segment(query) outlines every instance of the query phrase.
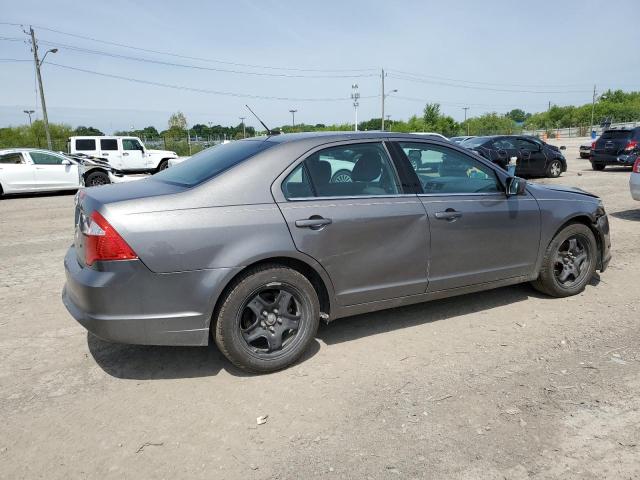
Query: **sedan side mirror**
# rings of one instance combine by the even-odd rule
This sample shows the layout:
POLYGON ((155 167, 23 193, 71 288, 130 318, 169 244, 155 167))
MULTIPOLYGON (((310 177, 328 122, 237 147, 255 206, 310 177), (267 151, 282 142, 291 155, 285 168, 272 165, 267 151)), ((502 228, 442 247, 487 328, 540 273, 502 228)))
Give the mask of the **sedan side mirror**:
POLYGON ((519 177, 509 177, 506 182, 506 193, 507 197, 518 195, 523 195, 526 191, 526 180, 519 177))
POLYGON ((63 159, 61 162, 61 164, 67 166, 65 165, 70 165, 72 164, 70 160, 66 159, 63 159))
POLYGON ((562 150, 566 150, 566 146, 560 146, 559 149, 562 150))

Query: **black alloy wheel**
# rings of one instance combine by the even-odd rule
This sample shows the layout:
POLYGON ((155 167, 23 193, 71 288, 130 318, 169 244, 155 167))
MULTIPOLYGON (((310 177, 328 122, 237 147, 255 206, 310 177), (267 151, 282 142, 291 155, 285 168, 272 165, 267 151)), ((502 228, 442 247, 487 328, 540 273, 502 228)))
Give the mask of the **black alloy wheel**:
POLYGON ((272 372, 289 366, 301 356, 315 337, 319 322, 320 310, 318 295, 314 287, 306 276, 297 271, 279 264, 265 264, 248 270, 232 282, 221 299, 211 330, 216 343, 223 354, 236 366, 247 371, 261 373, 272 372))

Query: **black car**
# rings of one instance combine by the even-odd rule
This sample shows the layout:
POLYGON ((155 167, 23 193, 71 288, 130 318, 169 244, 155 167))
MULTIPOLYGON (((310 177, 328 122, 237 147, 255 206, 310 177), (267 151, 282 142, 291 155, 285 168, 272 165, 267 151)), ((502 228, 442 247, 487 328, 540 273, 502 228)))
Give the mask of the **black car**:
POLYGON ((475 152, 506 169, 511 159, 515 158, 516 164, 515 174, 519 176, 537 176, 558 177, 567 170, 567 163, 561 151, 564 147, 559 148, 548 144, 535 137, 509 135, 505 136, 490 136, 476 137, 462 142, 460 145, 475 152))
POLYGON ((609 129, 604 131, 600 137, 592 145, 590 159, 593 170, 603 170, 608 165, 612 165, 632 167, 636 158, 640 155, 640 127, 626 129, 609 129))

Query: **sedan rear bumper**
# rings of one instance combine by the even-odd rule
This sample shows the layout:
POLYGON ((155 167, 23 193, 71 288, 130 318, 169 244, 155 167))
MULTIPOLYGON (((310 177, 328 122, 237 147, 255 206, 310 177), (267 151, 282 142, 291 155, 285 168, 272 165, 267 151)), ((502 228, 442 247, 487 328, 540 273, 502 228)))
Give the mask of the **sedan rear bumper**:
POLYGON ((162 274, 151 272, 140 260, 108 262, 109 271, 101 271, 81 266, 77 261, 75 248, 71 246, 64 260, 66 281, 62 294, 62 300, 69 313, 90 332, 106 340, 121 343, 152 345, 207 345, 209 340, 209 326, 214 304, 227 281, 234 275, 237 269, 216 269, 162 274))
POLYGON ((598 153, 592 152, 590 158, 591 164, 604 165, 610 165, 627 166, 631 167, 638 155, 632 155, 622 154, 618 155, 598 153))

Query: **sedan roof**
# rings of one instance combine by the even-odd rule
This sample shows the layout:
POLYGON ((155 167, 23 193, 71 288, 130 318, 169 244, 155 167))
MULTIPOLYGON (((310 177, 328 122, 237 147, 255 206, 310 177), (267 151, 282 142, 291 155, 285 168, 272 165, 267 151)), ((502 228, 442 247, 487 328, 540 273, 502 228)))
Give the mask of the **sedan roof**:
POLYGON ((260 139, 282 144, 313 139, 317 139, 330 142, 331 141, 354 140, 388 138, 403 138, 417 140, 423 140, 426 138, 443 141, 443 137, 433 134, 415 134, 384 131, 367 131, 363 132, 345 131, 324 132, 312 132, 292 133, 275 135, 264 137, 253 137, 256 139, 260 139))

